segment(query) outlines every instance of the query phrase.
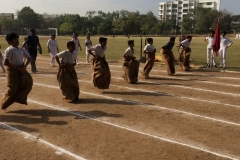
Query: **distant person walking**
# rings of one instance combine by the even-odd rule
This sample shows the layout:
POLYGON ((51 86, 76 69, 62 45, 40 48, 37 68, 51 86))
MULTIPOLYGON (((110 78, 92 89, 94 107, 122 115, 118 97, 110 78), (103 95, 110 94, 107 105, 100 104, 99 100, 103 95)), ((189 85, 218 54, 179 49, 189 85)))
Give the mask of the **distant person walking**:
POLYGON ((58 44, 56 38, 55 40, 56 36, 55 34, 52 34, 51 39, 48 40, 47 45, 48 52, 50 53, 51 58, 50 63, 51 67, 54 67, 55 65, 55 57, 58 52, 59 54, 58 44))
POLYGON ((90 54, 88 50, 89 49, 92 47, 92 40, 91 42, 90 37, 88 34, 86 41, 85 39, 86 53, 86 63, 90 63, 89 58, 90 54))
POLYGON ((22 48, 24 48, 26 44, 27 46, 28 52, 31 57, 31 69, 32 73, 36 73, 37 71, 36 64, 36 60, 38 48, 39 46, 39 53, 42 54, 42 50, 39 40, 38 36, 36 36, 36 31, 35 29, 31 29, 30 31, 30 35, 28 36, 26 41, 25 42, 22 46, 22 48))
POLYGON ((81 52, 82 50, 80 43, 80 40, 78 39, 78 35, 79 34, 75 33, 72 40, 70 41, 73 41, 75 43, 75 47, 76 61, 77 65, 79 65, 78 58, 78 53, 79 47, 81 52))

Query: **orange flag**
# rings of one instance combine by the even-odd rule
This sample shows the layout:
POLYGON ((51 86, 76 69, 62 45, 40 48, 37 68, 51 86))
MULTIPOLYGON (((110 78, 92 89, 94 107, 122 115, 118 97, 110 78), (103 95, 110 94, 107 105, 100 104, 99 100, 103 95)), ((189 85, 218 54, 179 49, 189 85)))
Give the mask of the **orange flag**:
POLYGON ((220 26, 219 19, 218 19, 215 32, 214 43, 213 49, 216 53, 216 56, 218 56, 218 52, 220 48, 220 26))

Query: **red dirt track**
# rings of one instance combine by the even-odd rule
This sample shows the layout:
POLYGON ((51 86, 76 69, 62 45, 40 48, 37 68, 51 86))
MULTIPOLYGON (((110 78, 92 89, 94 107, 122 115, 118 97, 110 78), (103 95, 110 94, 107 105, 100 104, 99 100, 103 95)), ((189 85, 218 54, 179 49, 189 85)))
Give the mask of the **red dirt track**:
MULTIPOLYGON (((0 159, 8 160, 17 159, 50 159, 54 160, 69 159, 89 159, 93 160, 112 159, 156 160, 203 159, 203 160, 240 159, 240 74, 236 73, 216 72, 216 70, 197 70, 183 73, 177 65, 176 74, 172 76, 167 76, 165 67, 155 65, 150 74, 151 79, 143 79, 139 73, 139 82, 135 84, 128 84, 121 78, 123 71, 120 63, 109 63, 112 76, 112 82, 109 90, 99 90, 90 83, 91 73, 90 65, 82 63, 76 67, 81 92, 79 101, 73 105, 62 100, 62 95, 57 82, 56 75, 57 67, 50 67, 49 57, 39 56, 37 62, 38 74, 32 74, 34 82, 33 88, 29 96, 28 106, 21 105, 16 103, 5 110, 0 110, 0 159)), ((5 75, 0 72, 0 92, 3 93, 7 90, 5 75)))

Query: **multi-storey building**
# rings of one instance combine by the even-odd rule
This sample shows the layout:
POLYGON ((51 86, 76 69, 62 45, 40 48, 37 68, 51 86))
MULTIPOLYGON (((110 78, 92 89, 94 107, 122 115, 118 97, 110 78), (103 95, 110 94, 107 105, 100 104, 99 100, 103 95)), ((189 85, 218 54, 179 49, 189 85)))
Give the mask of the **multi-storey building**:
POLYGON ((189 13, 189 12, 193 12, 196 7, 201 7, 215 9, 219 11, 220 9, 220 4, 221 0, 176 0, 174 1, 164 2, 160 2, 159 5, 159 20, 164 21, 168 19, 176 19, 178 23, 182 21, 183 17, 189 13))

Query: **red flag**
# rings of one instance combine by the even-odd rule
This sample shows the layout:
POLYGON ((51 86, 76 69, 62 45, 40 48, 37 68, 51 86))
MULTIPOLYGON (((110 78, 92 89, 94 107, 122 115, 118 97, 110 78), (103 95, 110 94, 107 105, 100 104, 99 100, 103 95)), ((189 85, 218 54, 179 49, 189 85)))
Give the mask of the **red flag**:
POLYGON ((214 45, 213 49, 216 53, 216 56, 218 56, 218 52, 220 48, 220 26, 219 19, 218 19, 216 27, 214 41, 214 45))

